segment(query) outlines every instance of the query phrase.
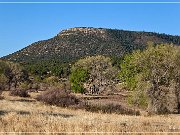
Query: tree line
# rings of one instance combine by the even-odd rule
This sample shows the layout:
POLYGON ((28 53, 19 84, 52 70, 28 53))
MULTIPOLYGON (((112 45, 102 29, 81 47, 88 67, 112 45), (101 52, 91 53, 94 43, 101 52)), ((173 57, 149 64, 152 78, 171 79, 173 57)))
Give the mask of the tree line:
POLYGON ((89 56, 80 59, 72 63, 61 63, 57 61, 43 61, 39 63, 26 65, 24 67, 20 64, 7 61, 0 60, 0 89, 3 90, 5 89, 12 90, 22 86, 23 83, 33 83, 31 77, 33 76, 34 78, 38 76, 39 82, 43 81, 47 83, 52 82, 56 82, 50 84, 54 85, 60 82, 60 78, 66 78, 70 83, 70 88, 73 92, 77 93, 92 94, 108 94, 109 91, 113 92, 117 89, 116 84, 121 84, 121 86, 131 93, 128 98, 128 102, 131 104, 148 109, 149 111, 159 113, 180 113, 180 59, 180 47, 169 44, 158 44, 149 43, 145 49, 141 50, 137 50, 122 57, 111 57, 99 55, 93 56, 89 56))

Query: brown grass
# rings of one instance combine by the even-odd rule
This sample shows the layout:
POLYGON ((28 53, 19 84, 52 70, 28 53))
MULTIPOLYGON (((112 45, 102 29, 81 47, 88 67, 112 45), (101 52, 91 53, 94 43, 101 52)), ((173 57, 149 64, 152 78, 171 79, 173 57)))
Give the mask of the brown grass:
POLYGON ((13 96, 26 97, 30 97, 30 96, 27 91, 28 90, 21 89, 17 89, 15 90, 11 90, 9 94, 9 95, 13 96))
MULTIPOLYGON (((157 116, 159 115, 147 116, 129 116, 125 115, 109 114, 93 113, 81 110, 70 110, 70 109, 53 106, 43 104, 31 98, 26 98, 14 97, 8 96, 7 91, 2 94, 5 98, 2 100, 0 100, 0 132, 60 132, 75 132, 71 134, 82 132, 92 132, 89 134, 95 134, 95 132, 104 132, 110 132, 106 134, 114 134, 111 132, 175 132, 180 131, 180 115, 163 115, 157 116)), ((36 97, 33 92, 30 97, 36 97)))

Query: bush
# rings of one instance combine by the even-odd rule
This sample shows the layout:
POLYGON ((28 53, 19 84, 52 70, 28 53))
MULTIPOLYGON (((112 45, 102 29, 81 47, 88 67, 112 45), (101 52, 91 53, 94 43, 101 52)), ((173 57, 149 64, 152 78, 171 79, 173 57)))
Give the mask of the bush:
POLYGON ((66 90, 58 89, 57 88, 52 90, 47 91, 44 93, 38 96, 37 99, 39 101, 41 101, 48 104, 53 105, 64 107, 67 107, 71 105, 75 105, 79 103, 79 100, 74 96, 66 92, 64 91, 66 90))
POLYGON ((28 82, 24 82, 20 84, 19 87, 20 89, 24 89, 25 90, 30 89, 31 86, 30 85, 28 82))
POLYGON ((83 108, 87 111, 94 112, 111 113, 109 114, 113 113, 120 114, 135 115, 140 115, 140 112, 136 110, 131 109, 123 107, 122 105, 110 103, 111 104, 103 104, 105 105, 99 104, 90 104, 86 102, 85 103, 81 103, 81 108, 83 108))
POLYGON ((0 91, 4 90, 7 83, 7 79, 4 74, 0 74, 0 91))
POLYGON ((2 89, 0 85, 0 96, 2 93, 2 89))
POLYGON ((30 97, 30 96, 27 91, 28 90, 21 89, 17 89, 15 90, 11 90, 9 94, 10 96, 14 96, 25 97, 30 97))
POLYGON ((3 74, 0 74, 0 100, 4 99, 1 95, 4 89, 5 90, 6 89, 7 79, 3 74))
POLYGON ((2 94, 2 90, 0 86, 0 99, 2 99, 1 94, 2 94))
POLYGON ((45 78, 44 82, 49 84, 53 85, 59 82, 59 81, 58 77, 54 76, 49 76, 51 77, 45 78))

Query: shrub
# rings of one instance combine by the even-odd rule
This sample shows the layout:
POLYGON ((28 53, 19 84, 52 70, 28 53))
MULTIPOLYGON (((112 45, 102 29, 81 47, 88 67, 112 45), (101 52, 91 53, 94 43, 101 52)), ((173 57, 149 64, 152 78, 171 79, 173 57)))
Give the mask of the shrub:
POLYGON ((20 89, 14 89, 16 90, 11 90, 9 94, 10 96, 14 96, 25 97, 30 97, 30 96, 27 91, 28 90, 20 89))
POLYGON ((44 82, 49 84, 53 85, 59 82, 59 81, 58 77, 54 76, 49 76, 51 77, 45 78, 44 82))
POLYGON ((36 83, 33 83, 32 85, 32 89, 35 89, 37 91, 39 88, 40 90, 40 84, 36 83))
POLYGON ((140 112, 139 111, 128 108, 123 107, 122 105, 110 103, 111 104, 89 104, 91 103, 83 102, 85 103, 81 103, 81 108, 83 108, 87 111, 94 112, 111 113, 121 114, 134 115, 140 115, 140 112))
POLYGON ((0 100, 2 97, 1 98, 2 91, 1 86, 0 88, 0 100))
POLYGON ((2 92, 5 88, 7 82, 7 78, 2 74, 0 76, 0 96, 2 92))
POLYGON ((65 90, 59 89, 55 88, 57 89, 50 90, 45 92, 37 97, 37 100, 40 101, 41 101, 48 104, 53 105, 64 107, 67 107, 71 105, 75 105, 79 103, 79 100, 74 96, 66 92, 65 90))
POLYGON ((28 82, 24 82, 22 83, 21 83, 19 87, 20 89, 24 89, 25 90, 30 89, 30 84, 28 82))

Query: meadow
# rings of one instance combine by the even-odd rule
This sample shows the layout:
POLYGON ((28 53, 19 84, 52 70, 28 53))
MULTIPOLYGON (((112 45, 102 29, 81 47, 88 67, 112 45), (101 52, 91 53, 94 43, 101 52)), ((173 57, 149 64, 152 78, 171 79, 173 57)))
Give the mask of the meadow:
POLYGON ((80 109, 73 109, 58 107, 56 106, 46 105, 43 103, 35 100, 35 97, 40 93, 33 93, 35 92, 30 93, 32 97, 25 98, 9 96, 8 91, 5 91, 1 94, 4 98, 0 100, 0 133, 3 134, 42 134, 46 133, 58 134, 56 133, 63 134, 118 134, 122 133, 141 134, 147 133, 150 134, 158 134, 162 133, 167 134, 178 134, 178 131, 180 131, 180 115, 170 114, 172 115, 148 115, 142 112, 140 116, 130 115, 108 114, 103 113, 99 112, 99 113, 88 112, 84 110, 80 109))

